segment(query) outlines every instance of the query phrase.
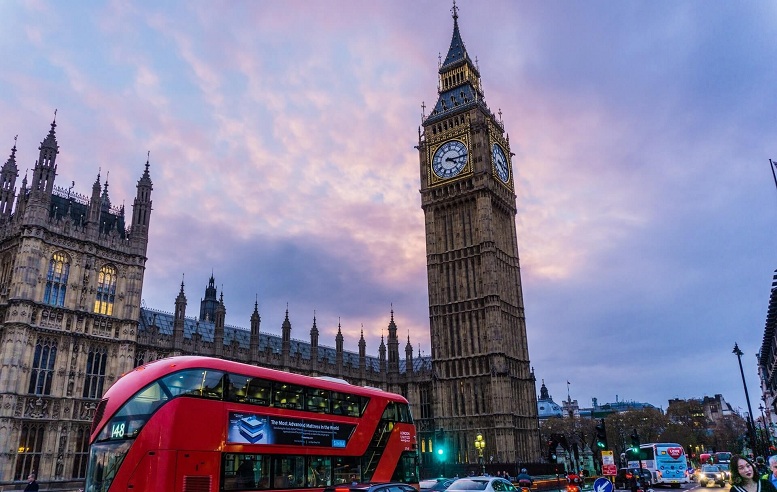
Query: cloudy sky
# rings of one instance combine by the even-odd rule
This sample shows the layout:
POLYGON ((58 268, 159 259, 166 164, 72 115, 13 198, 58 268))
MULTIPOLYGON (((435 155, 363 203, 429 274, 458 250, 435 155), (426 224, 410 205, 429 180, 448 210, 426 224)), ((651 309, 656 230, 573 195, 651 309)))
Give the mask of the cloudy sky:
MULTIPOLYGON (((393 307, 403 344, 409 334, 416 353, 430 354, 423 217, 420 205, 417 142, 423 109, 436 101, 438 57, 447 53, 453 26, 450 1, 400 1, 48 2, 0 2, 0 157, 4 163, 17 137, 19 173, 34 166, 38 148, 57 110, 58 184, 87 195, 98 172, 109 180, 112 204, 130 206, 149 151, 154 188, 150 243, 143 295, 146 306, 171 312, 183 277, 191 316, 195 315, 212 271, 227 306, 227 324, 246 327, 257 300, 264 331, 278 334, 288 305, 293 337, 307 341, 314 313, 325 344, 333 346, 338 322, 352 351, 363 328, 369 353, 375 354, 393 307)), ((733 344, 741 346, 750 396, 756 413, 760 395, 756 367, 776 258, 777 189, 769 166, 777 133, 777 4, 771 2, 567 1, 458 0, 460 30, 470 56, 477 59, 488 105, 501 114, 510 138, 517 184, 518 230, 531 363, 557 402, 569 394, 583 405, 620 400, 646 401, 665 408, 669 399, 719 394, 743 410, 746 404, 733 344)))

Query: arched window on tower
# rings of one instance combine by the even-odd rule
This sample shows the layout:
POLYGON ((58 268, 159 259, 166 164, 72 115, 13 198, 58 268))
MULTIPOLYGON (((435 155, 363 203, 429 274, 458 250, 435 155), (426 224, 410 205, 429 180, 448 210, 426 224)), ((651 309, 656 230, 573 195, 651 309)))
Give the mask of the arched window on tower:
POLYGON ((38 395, 50 395, 57 351, 57 344, 55 340, 49 339, 39 339, 35 347, 33 362, 30 374, 28 393, 38 395))
POLYGON ((116 270, 113 266, 107 265, 100 269, 98 281, 97 291, 94 308, 94 312, 100 314, 112 316, 115 297, 116 283, 116 270))
POLYGON ((104 380, 106 371, 107 357, 107 348, 98 346, 90 349, 87 360, 86 375, 83 393, 83 398, 101 398, 103 393, 104 380))
POLYGON ((49 305, 58 306, 64 306, 65 295, 66 293, 70 262, 68 257, 63 252, 57 252, 52 255, 49 264, 46 287, 44 295, 44 303, 49 305))

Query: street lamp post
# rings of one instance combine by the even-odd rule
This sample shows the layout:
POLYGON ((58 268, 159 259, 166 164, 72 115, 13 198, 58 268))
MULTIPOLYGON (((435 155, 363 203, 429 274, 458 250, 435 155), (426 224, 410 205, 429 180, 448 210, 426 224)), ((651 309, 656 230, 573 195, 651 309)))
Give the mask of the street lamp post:
POLYGON ((479 462, 481 465, 481 474, 485 476, 485 466, 483 458, 486 442, 481 433, 476 436, 474 444, 478 454, 479 462))
POLYGON ((758 444, 756 440, 754 420, 748 392, 741 359, 743 352, 739 348, 736 342, 732 352, 737 356, 744 390, 748 407, 749 421, 749 431, 751 438, 751 443, 754 452, 757 452, 757 448, 758 444))

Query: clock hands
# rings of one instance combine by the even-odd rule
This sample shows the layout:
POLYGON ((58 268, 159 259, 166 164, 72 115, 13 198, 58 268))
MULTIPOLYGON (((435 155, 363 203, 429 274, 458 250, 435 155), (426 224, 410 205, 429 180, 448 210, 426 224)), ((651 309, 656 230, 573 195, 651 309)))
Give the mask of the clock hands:
POLYGON ((462 154, 454 157, 448 157, 445 159, 447 163, 448 162, 455 162, 459 159, 463 157, 466 157, 466 154, 462 154))

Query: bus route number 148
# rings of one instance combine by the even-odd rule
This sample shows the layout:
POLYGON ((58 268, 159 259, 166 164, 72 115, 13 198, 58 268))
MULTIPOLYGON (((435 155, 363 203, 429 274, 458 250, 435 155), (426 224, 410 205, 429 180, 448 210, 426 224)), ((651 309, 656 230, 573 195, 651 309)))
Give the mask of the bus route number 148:
POLYGON ((125 435, 126 421, 120 421, 122 422, 111 423, 111 439, 123 439, 125 435))

